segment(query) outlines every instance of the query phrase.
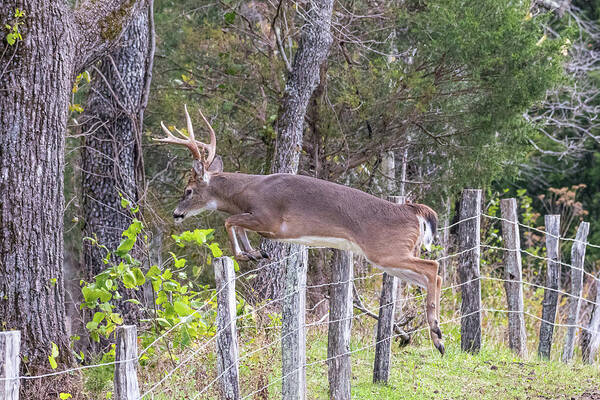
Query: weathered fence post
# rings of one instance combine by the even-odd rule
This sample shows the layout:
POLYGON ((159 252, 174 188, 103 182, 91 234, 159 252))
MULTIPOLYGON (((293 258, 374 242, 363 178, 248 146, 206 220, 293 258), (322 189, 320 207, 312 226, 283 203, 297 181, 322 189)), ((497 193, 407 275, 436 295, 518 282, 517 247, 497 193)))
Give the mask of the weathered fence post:
POLYGON ((0 359, 0 377, 4 379, 0 393, 0 400, 19 400, 19 391, 20 347, 20 341, 21 335, 20 331, 6 331, 4 332, 0 332, 0 350, 1 354, 0 359))
POLYGON ((576 240, 573 244, 571 251, 571 285, 570 296, 567 303, 569 311, 566 323, 573 326, 568 327, 563 350, 562 361, 567 363, 572 359, 574 350, 576 330, 579 316, 583 285, 583 272, 586 249, 586 242, 589 231, 589 222, 582 222, 579 227, 576 236, 576 240))
POLYGON ((538 350, 538 355, 542 358, 550 359, 554 327, 556 318, 560 284, 560 275, 561 271, 560 264, 561 260, 560 251, 560 215, 545 215, 545 222, 547 258, 546 288, 544 290, 544 296, 542 314, 542 321, 540 327, 540 335, 538 350))
POLYGON ((581 345, 582 343, 582 356, 584 363, 593 364, 598 352, 600 345, 600 273, 595 281, 595 285, 596 293, 595 302, 587 329, 582 334, 581 345))
POLYGON ((227 400, 235 400, 240 398, 239 381, 238 350, 237 340, 236 319, 235 273, 233 260, 228 257, 220 257, 213 260, 214 269, 217 294, 217 329, 216 346, 217 354, 218 376, 221 376, 220 383, 221 398, 227 400))
POLYGON ((520 356, 525 357, 527 353, 526 343, 527 343, 525 327, 522 279, 522 269, 520 241, 516 200, 512 198, 501 200, 502 234, 504 246, 509 250, 504 253, 505 272, 504 276, 505 280, 504 284, 507 297, 508 309, 509 347, 520 356))
POLYGON ((328 369, 330 400, 351 400, 351 380, 350 339, 353 310, 353 253, 348 251, 334 250, 334 261, 332 271, 332 283, 330 287, 330 305, 328 339, 328 369))
POLYGON ((137 356, 137 331, 136 326, 132 325, 117 326, 116 333, 116 354, 115 359, 116 363, 114 377, 114 396, 116 400, 138 400, 140 397, 136 368, 138 363, 137 356))
MULTIPOLYGON (((373 383, 381 382, 388 383, 391 359, 391 351, 394 321, 397 299, 397 291, 399 280, 394 276, 384 273, 382 280, 382 286, 380 298, 380 305, 378 318, 374 365, 373 374, 373 383)), ((405 196, 388 196, 389 201, 402 205, 405 201, 405 196)))
POLYGON ((285 298, 283 302, 282 325, 282 399, 287 400, 301 400, 305 398, 306 392, 306 342, 305 319, 307 257, 306 248, 302 247, 299 253, 294 256, 295 260, 286 261, 285 282, 285 298))
POLYGON ((480 221, 482 197, 482 191, 478 189, 465 189, 462 194, 459 217, 459 221, 464 221, 459 224, 459 248, 460 258, 458 271, 462 290, 461 319, 461 350, 475 353, 479 351, 481 346, 481 296, 480 273, 480 221))

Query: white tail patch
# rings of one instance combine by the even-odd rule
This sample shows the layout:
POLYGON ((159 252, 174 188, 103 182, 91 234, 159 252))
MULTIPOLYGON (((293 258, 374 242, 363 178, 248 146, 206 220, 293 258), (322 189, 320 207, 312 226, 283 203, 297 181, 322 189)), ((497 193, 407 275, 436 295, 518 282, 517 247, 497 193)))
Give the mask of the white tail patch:
POLYGON ((431 247, 433 243, 433 233, 431 225, 426 220, 426 219, 420 216, 417 217, 419 221, 420 229, 420 237, 422 245, 426 248, 427 251, 431 251, 431 247))

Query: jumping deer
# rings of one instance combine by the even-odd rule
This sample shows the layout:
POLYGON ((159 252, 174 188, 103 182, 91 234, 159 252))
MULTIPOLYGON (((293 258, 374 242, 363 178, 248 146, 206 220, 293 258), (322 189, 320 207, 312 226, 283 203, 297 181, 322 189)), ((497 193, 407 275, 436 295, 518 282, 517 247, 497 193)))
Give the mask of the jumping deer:
POLYGON ((312 246, 322 246, 352 251, 362 255, 383 271, 426 289, 426 314, 434 346, 444 355, 442 334, 438 324, 440 307, 441 279, 438 275, 438 262, 417 257, 421 244, 429 250, 437 227, 437 213, 427 206, 420 204, 395 204, 350 187, 306 176, 287 174, 255 175, 223 172, 223 162, 216 154, 216 135, 209 122, 199 110, 210 136, 210 143, 206 144, 196 140, 188 110, 184 106, 187 125, 187 135, 175 128, 181 138, 177 137, 161 122, 161 126, 167 136, 157 141, 186 146, 194 156, 192 173, 183 195, 172 215, 177 222, 206 210, 218 210, 230 215, 224 222, 236 259, 240 261, 268 258, 268 255, 252 248, 247 237, 247 231, 253 231, 266 238, 312 246))

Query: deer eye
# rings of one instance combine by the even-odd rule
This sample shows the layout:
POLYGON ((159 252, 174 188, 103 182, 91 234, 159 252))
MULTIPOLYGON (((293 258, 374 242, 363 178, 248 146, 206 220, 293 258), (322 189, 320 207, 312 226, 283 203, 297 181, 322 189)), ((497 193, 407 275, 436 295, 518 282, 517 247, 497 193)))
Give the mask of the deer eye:
POLYGON ((192 189, 189 188, 185 190, 185 196, 188 197, 192 195, 192 189))

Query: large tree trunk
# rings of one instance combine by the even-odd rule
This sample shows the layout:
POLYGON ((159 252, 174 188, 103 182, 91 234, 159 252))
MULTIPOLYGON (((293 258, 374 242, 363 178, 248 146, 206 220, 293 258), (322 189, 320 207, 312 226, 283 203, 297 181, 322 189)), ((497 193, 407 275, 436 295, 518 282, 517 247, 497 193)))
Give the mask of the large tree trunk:
MULTIPOLYGON (((333 0, 316 1, 312 0, 304 4, 309 8, 305 13, 306 20, 303 25, 299 47, 294 59, 291 73, 288 78, 276 128, 278 135, 271 173, 297 173, 302 147, 304 121, 308 104, 311 97, 320 80, 320 67, 326 60, 333 39, 330 30, 333 0)), ((253 285, 260 298, 279 298, 282 290, 284 266, 287 261, 286 257, 300 250, 300 246, 274 242, 265 242, 262 247, 271 257, 268 264, 279 260, 283 261, 260 270, 255 279, 253 285)))
MULTIPOLYGON (((82 128, 84 140, 82 151, 82 203, 84 236, 97 238, 98 243, 115 250, 122 238, 122 233, 132 221, 129 211, 121 207, 119 194, 134 203, 138 201, 138 186, 143 176, 141 144, 143 113, 146 106, 153 46, 150 28, 151 4, 146 8, 140 9, 125 30, 118 47, 102 59, 92 73, 92 84, 84 114, 82 128)), ((86 278, 90 279, 107 267, 103 262, 104 252, 86 240, 83 249, 83 256, 86 278)), ((137 318, 136 306, 128 302, 123 302, 118 306, 126 322, 133 323, 137 318)), ((135 293, 131 290, 125 297, 130 299, 135 293)))
POLYGON ((27 362, 22 366, 32 373, 49 368, 48 357, 52 342, 59 345, 62 360, 70 362, 70 354, 65 317, 63 278, 63 202, 64 135, 66 131, 67 113, 74 75, 84 65, 88 64, 120 34, 119 26, 127 21, 127 12, 137 6, 137 1, 106 0, 100 4, 85 2, 75 11, 70 9, 67 2, 50 0, 0 0, 0 22, 2 27, 14 24, 14 9, 26 11, 21 28, 23 39, 10 46, 4 36, 0 36, 0 291, 0 315, 3 329, 16 329, 22 332, 22 358, 27 362), (110 27, 107 19, 110 15, 110 27))
MULTIPOLYGON (((9 46, 1 37, 0 54, 6 53, 0 61, 0 71, 5 71, 0 78, 0 172, 0 262, 2 278, 0 282, 0 314, 4 329, 21 329, 22 339, 21 356, 26 356, 30 365, 47 365, 50 342, 58 344, 64 355, 68 354, 68 337, 66 333, 62 269, 63 255, 63 153, 69 97, 72 86, 74 48, 70 45, 73 37, 63 30, 66 9, 52 0, 26 8, 28 27, 23 34, 24 40, 9 46)), ((3 18, 22 5, 2 3, 2 26, 11 21, 3 18)))

